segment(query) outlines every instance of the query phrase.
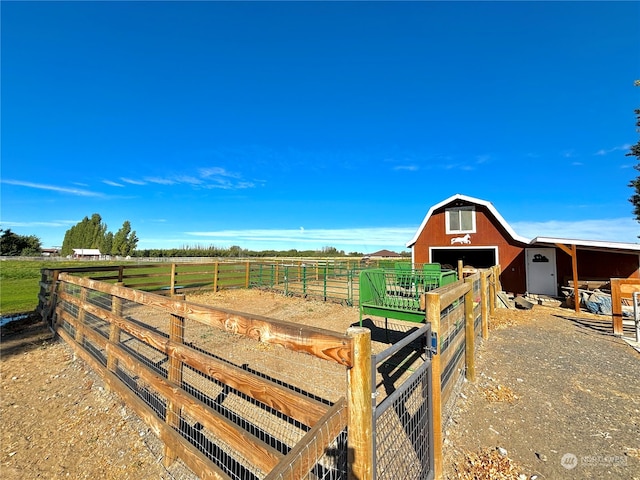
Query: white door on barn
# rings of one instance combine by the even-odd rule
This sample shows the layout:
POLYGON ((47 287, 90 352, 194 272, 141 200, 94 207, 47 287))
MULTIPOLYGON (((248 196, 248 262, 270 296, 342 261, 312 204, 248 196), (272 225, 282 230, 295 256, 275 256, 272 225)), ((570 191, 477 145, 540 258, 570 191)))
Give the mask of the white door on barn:
POLYGON ((556 260, 555 249, 551 248, 529 248, 525 250, 526 254, 526 263, 527 289, 528 293, 555 296, 557 295, 558 289, 556 274, 556 260))

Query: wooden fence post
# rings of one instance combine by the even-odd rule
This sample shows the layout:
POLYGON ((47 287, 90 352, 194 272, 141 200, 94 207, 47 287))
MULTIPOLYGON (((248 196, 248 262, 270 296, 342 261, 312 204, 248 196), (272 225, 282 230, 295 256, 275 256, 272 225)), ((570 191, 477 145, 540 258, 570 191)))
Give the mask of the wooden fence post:
POLYGON ((497 273, 495 268, 493 272, 492 278, 489 283, 489 311, 490 315, 494 315, 495 310, 496 287, 499 282, 497 273))
MULTIPOLYGON (((109 335, 109 343, 116 346, 120 343, 120 338, 121 330, 115 323, 111 323, 109 335)), ((115 296, 111 296, 111 312, 114 316, 121 317, 122 315, 122 298, 115 296)), ((118 360, 107 349, 107 369, 115 374, 118 364, 118 360)), ((123 286, 123 282, 117 282, 115 286, 123 286)))
POLYGON ((85 323, 86 312, 83 307, 87 302, 88 292, 85 287, 80 287, 80 300, 81 306, 78 307, 77 325, 75 333, 75 341, 81 346, 83 346, 84 340, 82 331, 85 323))
POLYGON ((475 274, 468 282, 471 288, 469 290, 464 296, 465 326, 465 356, 466 372, 465 374, 468 381, 475 382, 475 329, 474 306, 473 302, 474 298, 474 290, 473 286, 475 274))
POLYGON ((50 328, 55 329, 56 317, 57 290, 58 279, 60 274, 60 270, 53 270, 51 274, 51 279, 49 299, 49 303, 46 314, 47 320, 48 325, 49 323, 50 328))
POLYGON ((463 269, 464 263, 463 265, 463 260, 458 260, 457 266, 458 280, 462 280, 463 278, 463 269))
POLYGON ((480 301, 481 307, 482 329, 482 338, 486 340, 489 338, 488 322, 489 320, 488 297, 488 277, 489 273, 485 270, 482 270, 480 279, 481 285, 480 289, 481 293, 480 301))
POLYGON ((347 387, 349 447, 348 461, 351 466, 349 473, 349 480, 373 480, 373 425, 371 351, 371 330, 361 327, 350 327, 347 331, 353 342, 353 367, 347 370, 347 387))
POLYGON ((246 264, 245 283, 245 288, 248 289, 250 285, 250 261, 247 261, 246 264))
POLYGON ((216 262, 214 262, 214 272, 213 285, 213 289, 214 293, 218 291, 219 273, 219 264, 216 260, 216 262))
MULTIPOLYGON (((180 344, 184 343, 185 318, 173 314, 170 316, 169 341, 180 344)), ((179 388, 182 386, 183 370, 183 364, 180 359, 170 354, 167 375, 167 380, 179 388)), ((165 421, 171 428, 178 428, 180 424, 181 412, 181 408, 170 398, 168 398, 165 421)), ((163 463, 165 467, 169 467, 177 458, 177 454, 169 445, 165 444, 164 449, 164 456, 163 463)), ((172 299, 185 301, 185 294, 174 295, 172 299)))
POLYGON ((171 266, 170 291, 170 295, 174 295, 175 293, 175 288, 176 268, 176 264, 172 262, 171 266))
POLYGON ((442 447, 443 443, 442 430, 441 372, 442 368, 440 360, 441 349, 440 345, 441 339, 440 324, 441 308, 440 297, 438 293, 430 292, 424 294, 425 299, 426 321, 430 323, 432 335, 435 335, 436 341, 435 352, 431 359, 432 375, 432 410, 433 432, 434 470, 434 477, 438 479, 442 478, 443 470, 443 454, 442 447))

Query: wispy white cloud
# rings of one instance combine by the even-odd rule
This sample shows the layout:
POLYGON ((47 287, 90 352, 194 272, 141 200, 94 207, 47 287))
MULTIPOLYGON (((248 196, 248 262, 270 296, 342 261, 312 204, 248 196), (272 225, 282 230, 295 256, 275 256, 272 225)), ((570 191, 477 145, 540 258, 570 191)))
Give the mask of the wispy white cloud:
POLYGON ((145 177, 144 179, 146 182, 151 183, 163 185, 172 185, 176 183, 176 181, 170 179, 158 177, 145 177))
POLYGON ((574 221, 512 222, 511 226, 518 234, 527 238, 534 238, 540 236, 573 239, 636 243, 640 234, 640 224, 631 218, 619 218, 615 219, 599 219, 574 221))
POLYGON ((627 151, 631 148, 631 144, 622 144, 624 145, 617 146, 607 149, 601 149, 594 153, 594 155, 603 156, 618 151, 627 151))
POLYGON ((205 168, 201 168, 199 171, 200 175, 204 178, 217 177, 222 176, 220 177, 240 178, 240 175, 238 173, 230 172, 225 169, 221 167, 209 167, 205 168))
POLYGON ((221 167, 207 167, 198 169, 196 175, 186 174, 178 174, 167 177, 156 176, 150 177, 144 177, 144 180, 136 180, 129 178, 121 178, 122 181, 130 184, 137 185, 155 184, 162 185, 189 185, 196 188, 236 190, 251 188, 255 187, 255 182, 251 181, 243 180, 240 173, 229 171, 221 167))
POLYGON ((3 227, 18 228, 52 227, 51 228, 67 227, 73 225, 75 225, 78 221, 76 220, 64 220, 42 221, 31 221, 27 222, 13 221, 8 221, 2 220, 1 224, 3 227))
POLYGON ((104 183, 110 186, 119 187, 123 187, 125 186, 121 184, 113 181, 107 180, 103 180, 103 184, 104 183))
POLYGON ((13 185, 42 190, 53 191, 60 193, 86 197, 104 197, 103 193, 91 191, 90 190, 75 188, 64 187, 53 185, 49 185, 8 179, 4 179, 0 181, 5 184, 13 185))
POLYGON ((139 180, 132 179, 124 177, 121 177, 120 180, 126 183, 134 185, 138 185, 143 186, 141 185, 146 185, 146 182, 139 180))

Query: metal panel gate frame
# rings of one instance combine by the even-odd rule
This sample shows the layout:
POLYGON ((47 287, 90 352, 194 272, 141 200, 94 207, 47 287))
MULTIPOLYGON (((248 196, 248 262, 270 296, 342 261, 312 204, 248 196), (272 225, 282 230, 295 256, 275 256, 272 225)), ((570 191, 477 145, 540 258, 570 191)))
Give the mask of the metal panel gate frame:
POLYGON ((377 405, 376 380, 377 365, 393 355, 412 342, 421 338, 425 339, 424 345, 431 345, 431 325, 428 323, 377 355, 372 355, 371 365, 372 373, 373 447, 373 478, 377 480, 405 478, 420 480, 430 480, 434 478, 434 443, 433 425, 431 348, 425 348, 426 361, 391 394, 377 405), (412 451, 402 449, 408 446, 412 451))

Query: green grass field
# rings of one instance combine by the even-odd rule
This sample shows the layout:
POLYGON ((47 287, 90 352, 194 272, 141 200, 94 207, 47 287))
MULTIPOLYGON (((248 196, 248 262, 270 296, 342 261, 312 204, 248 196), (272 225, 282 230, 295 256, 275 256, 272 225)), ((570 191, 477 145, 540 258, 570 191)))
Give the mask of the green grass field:
POLYGON ((38 304, 38 296, 40 288, 41 269, 45 268, 76 267, 87 265, 109 264, 105 262, 96 262, 86 263, 80 262, 40 261, 36 260, 28 261, 5 260, 0 262, 0 315, 7 315, 34 311, 38 304))

